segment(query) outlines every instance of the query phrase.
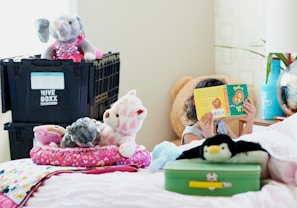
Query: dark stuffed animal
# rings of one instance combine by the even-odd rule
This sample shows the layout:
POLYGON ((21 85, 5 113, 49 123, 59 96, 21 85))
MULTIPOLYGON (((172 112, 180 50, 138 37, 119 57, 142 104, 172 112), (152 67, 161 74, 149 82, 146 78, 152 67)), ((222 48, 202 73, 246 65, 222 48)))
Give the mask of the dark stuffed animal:
POLYGON ((84 117, 78 119, 70 125, 66 127, 66 132, 62 139, 61 143, 60 144, 61 147, 91 147, 99 144, 99 142, 101 138, 101 128, 103 128, 103 124, 100 122, 88 117, 84 117))
POLYGON ((201 145, 188 150, 183 152, 177 159, 186 159, 199 158, 211 162, 241 162, 241 163, 253 161, 258 161, 260 156, 264 153, 267 154, 267 151, 261 147, 261 145, 257 143, 245 141, 239 140, 241 141, 235 141, 227 135, 223 134, 219 134, 205 140, 201 145))

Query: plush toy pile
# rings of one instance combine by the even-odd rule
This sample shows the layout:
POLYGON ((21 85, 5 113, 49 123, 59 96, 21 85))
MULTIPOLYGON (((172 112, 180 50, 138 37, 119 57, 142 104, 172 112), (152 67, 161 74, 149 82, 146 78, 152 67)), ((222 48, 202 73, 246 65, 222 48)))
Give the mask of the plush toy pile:
POLYGON ((75 62, 79 62, 84 59, 87 62, 95 59, 99 59, 103 56, 103 52, 95 47, 86 39, 85 35, 84 26, 82 21, 80 17, 72 15, 61 15, 55 19, 51 22, 47 19, 42 18, 35 21, 35 26, 40 40, 45 43, 48 42, 50 36, 55 39, 54 43, 48 47, 41 57, 42 58, 53 60, 62 59, 71 59, 75 62))
POLYGON ((39 142, 44 145, 59 146, 64 148, 71 147, 92 147, 99 144, 101 138, 102 130, 105 125, 101 122, 91 118, 87 117, 83 117, 78 119, 70 125, 65 128, 63 126, 50 124, 36 126, 33 128, 34 136, 37 140, 39 142))
POLYGON ((136 143, 136 134, 140 129, 147 114, 147 110, 143 105, 141 101, 136 95, 136 90, 132 90, 120 98, 114 103, 110 109, 106 110, 103 116, 103 122, 87 117, 80 118, 65 128, 61 126, 53 125, 43 125, 34 127, 34 135, 38 142, 30 151, 30 156, 33 162, 44 165, 71 166, 89 167, 120 164, 133 164, 142 167, 147 167, 151 161, 151 157, 150 152, 145 149, 145 147, 136 143))

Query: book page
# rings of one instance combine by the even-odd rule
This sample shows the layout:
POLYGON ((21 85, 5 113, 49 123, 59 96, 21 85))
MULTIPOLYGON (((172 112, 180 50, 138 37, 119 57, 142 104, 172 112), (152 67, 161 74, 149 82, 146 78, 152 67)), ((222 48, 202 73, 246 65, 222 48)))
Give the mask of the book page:
POLYGON ((203 116, 204 114, 208 112, 212 112, 215 118, 220 118, 225 117, 228 115, 229 111, 227 108, 228 104, 228 100, 227 98, 225 85, 221 85, 221 86, 208 87, 195 89, 194 92, 194 97, 196 110, 198 119, 200 120, 203 116))
POLYGON ((226 86, 228 94, 229 103, 230 107, 230 115, 233 116, 237 116, 247 114, 244 112, 243 105, 242 107, 243 101, 245 101, 247 99, 248 95, 247 85, 245 84, 232 84, 226 86))

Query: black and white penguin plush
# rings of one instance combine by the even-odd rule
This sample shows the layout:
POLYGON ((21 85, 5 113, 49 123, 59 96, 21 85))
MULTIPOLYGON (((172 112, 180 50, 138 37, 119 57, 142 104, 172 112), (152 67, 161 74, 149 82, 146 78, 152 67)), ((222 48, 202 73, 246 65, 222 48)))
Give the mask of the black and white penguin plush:
POLYGON ((180 155, 178 156, 176 160, 183 159, 190 159, 199 158, 206 161, 210 162, 223 163, 256 163, 261 164, 262 168, 262 178, 267 177, 267 166, 269 155, 267 151, 263 149, 261 145, 257 143, 240 140, 238 141, 234 140, 225 134, 219 134, 212 137, 206 139, 202 144, 198 146, 185 151, 180 155))
POLYGON ((207 161, 212 162, 224 162, 234 157, 240 157, 243 159, 249 155, 247 153, 254 151, 262 151, 266 152, 266 150, 262 148, 260 144, 252 142, 243 141, 241 140, 236 142, 226 134, 219 134, 212 137, 206 139, 201 145, 188 150, 183 152, 177 159, 185 159, 200 158, 207 161))

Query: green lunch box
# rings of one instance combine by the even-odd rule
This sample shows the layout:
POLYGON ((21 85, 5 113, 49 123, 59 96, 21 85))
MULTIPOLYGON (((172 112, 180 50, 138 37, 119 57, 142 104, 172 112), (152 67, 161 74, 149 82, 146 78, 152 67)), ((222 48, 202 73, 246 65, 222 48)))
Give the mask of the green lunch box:
POLYGON ((165 180, 165 190, 191 195, 218 196, 230 196, 239 193, 250 191, 256 191, 260 190, 260 184, 261 166, 258 164, 245 164, 223 163, 209 163, 198 161, 194 159, 185 159, 166 163, 164 168, 165 180))

